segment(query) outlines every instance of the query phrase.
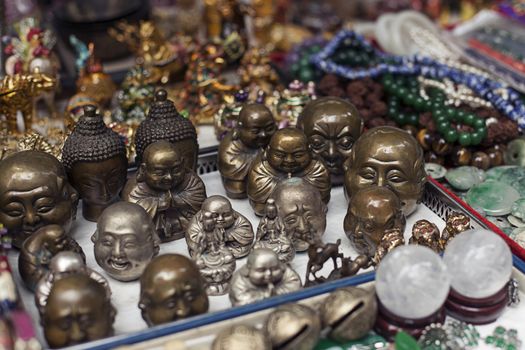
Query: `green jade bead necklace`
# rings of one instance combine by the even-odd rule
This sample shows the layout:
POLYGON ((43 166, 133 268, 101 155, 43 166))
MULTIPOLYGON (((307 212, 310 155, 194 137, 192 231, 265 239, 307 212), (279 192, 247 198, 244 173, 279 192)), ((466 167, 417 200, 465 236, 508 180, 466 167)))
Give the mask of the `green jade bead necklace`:
POLYGON ((434 121, 436 125, 437 131, 447 142, 452 144, 457 142, 463 146, 471 146, 479 145, 487 135, 487 130, 484 119, 478 117, 474 114, 450 107, 445 105, 445 97, 444 93, 437 89, 431 89, 429 93, 429 99, 425 99, 419 95, 419 83, 415 78, 407 79, 399 78, 395 80, 393 76, 387 75, 381 80, 385 90, 390 97, 388 104, 388 115, 399 125, 403 126, 407 124, 417 126, 419 123, 419 113, 426 112, 431 112, 434 121), (399 110, 401 102, 405 105, 413 108, 418 113, 406 113, 399 110), (475 130, 472 132, 458 131, 457 125, 467 125, 475 130), (456 124, 456 128, 451 124, 456 124))

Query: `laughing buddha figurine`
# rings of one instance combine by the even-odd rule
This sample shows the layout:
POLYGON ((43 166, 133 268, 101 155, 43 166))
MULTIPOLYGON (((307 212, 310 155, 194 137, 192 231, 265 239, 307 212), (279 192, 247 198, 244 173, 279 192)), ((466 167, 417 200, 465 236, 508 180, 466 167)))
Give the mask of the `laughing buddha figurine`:
POLYGON ((264 209, 266 202, 280 181, 287 178, 296 177, 301 178, 315 187, 320 191, 323 201, 327 204, 330 198, 331 181, 330 174, 323 162, 313 157, 310 150, 306 136, 301 130, 292 128, 285 128, 277 131, 272 137, 269 144, 264 151, 256 159, 249 173, 248 180, 247 191, 250 202, 256 214, 261 217, 264 213, 264 209))
POLYGON ((138 204, 144 208, 153 219, 159 237, 164 242, 183 238, 191 218, 200 210, 202 204, 206 197, 206 190, 204 184, 197 174, 187 167, 176 146, 166 141, 158 141, 149 145, 144 152, 142 161, 135 177, 129 180, 123 191, 122 197, 126 201, 138 204))
POLYGON ((246 184, 249 171, 260 150, 266 147, 269 143, 270 139, 277 129, 277 125, 270 110, 262 104, 254 104, 246 104, 241 110, 235 128, 231 131, 227 133, 221 141, 219 146, 218 167, 226 193, 229 198, 241 199, 246 197, 246 184))
POLYGON ((371 129, 364 133, 353 146, 350 156, 345 164, 345 188, 349 199, 360 189, 373 186, 388 187, 398 196, 401 202, 406 217, 416 210, 417 204, 421 202, 426 178, 424 167, 423 151, 417 140, 404 130, 388 126, 383 126, 371 129))

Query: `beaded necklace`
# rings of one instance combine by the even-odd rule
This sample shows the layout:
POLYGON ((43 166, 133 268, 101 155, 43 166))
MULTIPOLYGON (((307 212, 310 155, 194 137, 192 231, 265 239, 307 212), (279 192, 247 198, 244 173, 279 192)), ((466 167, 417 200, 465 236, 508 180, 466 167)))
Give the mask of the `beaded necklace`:
POLYGON ((419 95, 420 84, 415 77, 405 77, 405 79, 395 78, 390 75, 384 75, 382 80, 385 90, 390 96, 388 104, 388 115, 399 125, 403 126, 408 124, 416 126, 419 124, 419 113, 424 112, 431 112, 434 121, 437 127, 437 132, 449 143, 459 142, 462 146, 479 145, 487 135, 487 130, 484 119, 480 119, 476 115, 453 108, 445 106, 445 94, 437 89, 431 89, 427 100, 419 95), (408 114, 400 110, 400 106, 401 102, 418 112, 408 114), (473 132, 462 131, 458 131, 460 125, 466 125, 473 129, 473 132))
POLYGON ((334 37, 319 53, 311 58, 312 62, 320 69, 328 73, 332 73, 352 80, 369 77, 373 78, 387 74, 410 75, 421 75, 427 78, 440 80, 447 78, 456 84, 463 84, 479 96, 490 102, 492 106, 512 120, 516 122, 521 129, 525 129, 525 106, 517 92, 500 82, 493 80, 486 76, 470 72, 466 72, 458 68, 452 67, 427 57, 419 56, 396 56, 383 53, 376 49, 360 35, 350 30, 341 30, 334 37), (332 57, 336 52, 344 51, 348 42, 364 51, 372 52, 375 57, 374 61, 379 63, 363 68, 353 68, 336 62, 332 57))

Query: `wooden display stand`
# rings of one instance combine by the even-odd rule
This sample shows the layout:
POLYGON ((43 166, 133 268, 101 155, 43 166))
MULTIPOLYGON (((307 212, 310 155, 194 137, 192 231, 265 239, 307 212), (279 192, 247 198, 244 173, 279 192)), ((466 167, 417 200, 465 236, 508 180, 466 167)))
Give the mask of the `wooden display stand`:
POLYGON ((390 341, 393 341, 394 337, 399 331, 403 331, 418 339, 421 335, 425 327, 433 323, 443 323, 446 315, 444 306, 442 307, 435 313, 427 317, 419 319, 409 319, 400 317, 395 315, 385 308, 377 298, 378 306, 378 313, 374 329, 378 333, 390 341))
POLYGON ((463 296, 451 288, 449 295, 445 303, 446 313, 452 317, 465 322, 477 325, 487 324, 495 321, 502 313, 508 303, 508 285, 506 284, 500 291, 489 297, 477 299, 463 296))

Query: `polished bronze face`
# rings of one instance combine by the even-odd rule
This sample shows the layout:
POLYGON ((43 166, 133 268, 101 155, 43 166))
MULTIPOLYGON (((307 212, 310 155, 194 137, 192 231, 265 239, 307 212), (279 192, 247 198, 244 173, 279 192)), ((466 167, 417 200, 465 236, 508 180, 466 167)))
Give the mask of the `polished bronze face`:
POLYGON ((169 322, 204 313, 208 311, 209 304, 204 281, 200 274, 199 270, 192 260, 181 255, 175 254, 166 254, 153 259, 144 271, 140 279, 140 284, 141 288, 139 306, 142 312, 142 317, 150 327, 151 326, 169 322))
POLYGON ((185 174, 185 166, 183 161, 176 149, 173 145, 166 141, 158 141, 148 146, 143 154, 144 161, 140 166, 137 176, 137 181, 144 181, 150 188, 161 191, 166 191, 177 186, 183 181, 185 174))
POLYGON ((266 152, 266 158, 270 166, 281 172, 293 174, 302 171, 309 165, 312 160, 306 137, 303 132, 297 129, 289 128, 277 130, 271 139, 266 152))
POLYGON ((344 229, 347 236, 353 244, 359 253, 372 257, 377 247, 381 241, 386 231, 397 228, 403 233, 406 221, 402 211, 401 202, 394 192, 384 187, 375 186, 362 189, 353 195, 349 203, 347 212, 344 222, 344 229))
POLYGON ((347 194, 351 197, 360 189, 372 186, 388 187, 397 194, 401 201, 405 215, 409 215, 415 211, 417 204, 421 201, 426 180, 424 168, 423 152, 417 141, 409 133, 397 128, 385 126, 371 129, 361 136, 352 149, 351 156, 346 162, 345 183, 347 194))
POLYGON ((20 248, 24 240, 38 229, 46 225, 57 224, 61 226, 68 232, 76 212, 76 207, 78 200, 78 194, 68 182, 63 167, 55 157, 39 151, 24 151, 13 154, 0 162, 0 221, 9 231, 13 238, 13 246, 20 248))
POLYGON ((323 159, 332 177, 332 184, 342 184, 344 171, 343 166, 344 162, 350 155, 352 147, 362 133, 363 127, 363 122, 357 109, 350 103, 342 99, 332 96, 328 97, 323 97, 310 102, 304 109, 299 117, 297 126, 305 132, 312 152, 316 154, 323 159))
POLYGON ((236 129, 237 134, 242 143, 250 148, 264 148, 269 143, 270 139, 277 130, 277 125, 269 108, 262 104, 246 104, 241 110, 238 119, 238 123, 236 129))
POLYGON ((113 324, 116 312, 103 285, 84 274, 74 274, 60 279, 54 283, 43 311, 41 321, 47 343, 52 348, 60 348, 103 338, 113 335, 113 324))
POLYGON ((69 175, 72 184, 79 192, 82 202, 82 206, 83 216, 90 221, 96 221, 104 209, 111 204, 119 200, 119 195, 126 181, 127 165, 127 159, 122 156, 116 156, 109 159, 98 162, 78 162, 73 165, 69 175))
POLYGON ((299 178, 292 178, 283 181, 277 186, 272 196, 275 201, 279 217, 283 224, 286 234, 293 239, 296 251, 302 251, 306 250, 311 242, 320 241, 326 227, 326 215, 327 209, 321 198, 319 191, 314 187, 305 181, 299 178))
POLYGON ((112 277, 118 280, 127 281, 138 279, 149 262, 159 251, 159 241, 151 218, 143 208, 137 204, 125 202, 118 202, 105 209, 99 219, 97 225, 97 229, 93 236, 95 258, 98 264, 112 277))

